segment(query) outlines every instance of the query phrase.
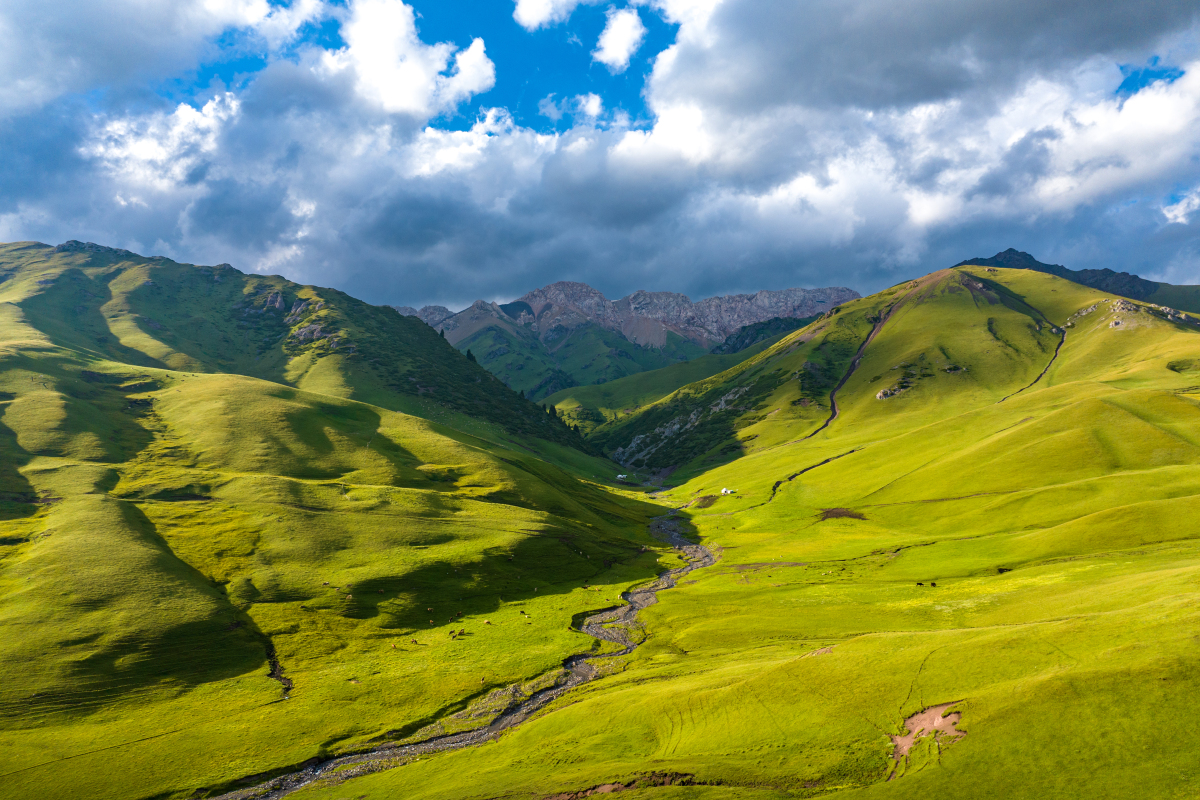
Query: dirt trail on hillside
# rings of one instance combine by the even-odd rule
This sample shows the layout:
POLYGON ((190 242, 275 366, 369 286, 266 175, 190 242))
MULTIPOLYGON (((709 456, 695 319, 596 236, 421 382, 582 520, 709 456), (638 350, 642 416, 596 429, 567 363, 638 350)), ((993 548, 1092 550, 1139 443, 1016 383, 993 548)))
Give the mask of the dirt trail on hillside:
POLYGON ((996 402, 1001 403, 1013 396, 1022 392, 1030 388, 1039 382, 1046 374, 1050 368, 1055 362, 1067 337, 1067 330, 1064 326, 1061 330, 1061 338, 1050 360, 1040 374, 1030 384, 1003 398, 996 402))
POLYGON ((856 370, 868 346, 882 329, 893 313, 916 289, 912 289, 905 296, 888 308, 887 312, 877 321, 852 360, 847 371, 838 383, 830 393, 830 402, 831 414, 822 425, 802 439, 810 439, 828 426, 840 415, 836 400, 836 394, 847 382, 856 370))
MULTIPOLYGON (((276 800, 321 779, 333 783, 402 765, 417 756, 464 748, 492 740, 505 730, 524 722, 551 702, 578 686, 595 678, 599 673, 593 662, 627 655, 641 643, 631 640, 626 626, 634 624, 639 611, 657 602, 657 593, 675 587, 679 578, 694 570, 713 565, 716 559, 711 551, 684 538, 674 511, 651 522, 651 535, 680 552, 689 563, 661 574, 648 586, 621 593, 624 605, 604 610, 586 618, 579 629, 590 636, 621 646, 620 650, 600 655, 584 653, 568 657, 563 663, 563 669, 550 686, 527 695, 523 689, 531 681, 526 681, 492 692, 489 696, 508 696, 514 699, 487 724, 477 728, 448 735, 437 735, 404 744, 386 744, 370 750, 317 763, 259 784, 220 795, 216 800, 276 800)), ((422 730, 436 729, 439 724, 435 723, 422 730)))

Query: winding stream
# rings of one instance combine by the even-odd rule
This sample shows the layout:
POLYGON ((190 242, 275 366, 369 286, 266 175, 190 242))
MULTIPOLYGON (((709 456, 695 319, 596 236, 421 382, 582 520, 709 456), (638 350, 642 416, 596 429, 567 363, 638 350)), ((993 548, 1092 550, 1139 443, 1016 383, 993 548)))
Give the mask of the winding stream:
POLYGON ((563 663, 563 670, 552 685, 527 695, 521 690, 528 680, 491 694, 508 694, 515 699, 486 725, 462 732, 434 736, 405 744, 386 744, 367 751, 331 759, 250 787, 220 795, 216 800, 275 800, 300 789, 321 778, 331 778, 334 772, 338 781, 402 765, 410 757, 470 747, 496 738, 501 732, 524 722, 555 699, 598 676, 599 672, 593 662, 627 655, 640 644, 631 640, 625 626, 634 622, 639 611, 656 603, 658 592, 676 587, 678 578, 694 570, 715 564, 715 557, 706 547, 692 543, 683 537, 674 511, 653 520, 649 528, 652 535, 682 553, 689 563, 661 574, 652 584, 620 594, 624 605, 586 617, 580 629, 589 636, 621 646, 620 650, 600 655, 586 653, 570 656, 563 663), (621 627, 604 627, 615 624, 621 627))

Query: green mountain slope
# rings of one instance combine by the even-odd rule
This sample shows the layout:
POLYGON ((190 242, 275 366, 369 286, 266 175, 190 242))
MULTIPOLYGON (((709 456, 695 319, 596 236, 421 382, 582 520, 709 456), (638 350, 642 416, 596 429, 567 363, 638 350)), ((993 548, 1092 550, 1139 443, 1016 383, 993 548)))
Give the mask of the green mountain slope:
POLYGON ((464 352, 471 350, 481 365, 497 376, 507 385, 532 399, 540 401, 565 388, 605 383, 648 370, 657 369, 705 354, 704 348, 670 331, 662 348, 637 345, 618 333, 593 324, 582 325, 548 345, 521 326, 509 321, 496 320, 455 341, 455 346, 464 352))
POLYGON ((646 536, 646 517, 660 510, 582 478, 611 473, 612 465, 561 444, 520 434, 568 430, 457 353, 426 325, 322 289, 107 250, 73 251, 26 244, 5 246, 0 287, 0 711, 0 797, 149 798, 213 794, 237 781, 385 737, 401 737, 484 692, 554 672, 565 658, 594 642, 563 623, 655 573, 658 543, 646 536), (479 420, 465 414, 490 401, 497 408, 479 420), (460 427, 403 413, 388 406, 418 410, 460 427))
POLYGON ((1175 285, 1148 280, 1127 272, 1116 272, 1110 269, 1093 269, 1073 270, 1062 266, 1042 263, 1029 254, 1010 248, 989 258, 974 258, 961 262, 958 266, 970 265, 1014 269, 1028 269, 1050 274, 1106 292, 1186 311, 1200 313, 1200 286, 1186 285, 1175 285))
POLYGON ((635 412, 643 406, 655 402, 683 386, 721 373, 761 351, 780 338, 782 333, 762 339, 757 339, 756 343, 733 353, 704 355, 685 362, 650 370, 596 385, 576 387, 562 390, 546 398, 547 403, 556 407, 560 418, 577 427, 583 434, 589 435, 600 426, 635 412))
POLYGON ((276 276, 246 275, 226 265, 199 267, 71 241, 57 248, 37 243, 0 244, 0 298, 50 342, 89 356, 133 365, 192 372, 231 372, 288 384, 303 389, 377 404, 391 409, 470 426, 475 419, 490 422, 514 433, 579 446, 579 439, 475 365, 457 355, 433 329, 413 317, 402 316, 389 307, 373 306, 334 290, 296 284, 276 276))
POLYGON ((1192 521, 1200 507, 1200 332, 1195 319, 1028 270, 967 268, 943 271, 853 303, 724 374, 684 389, 652 409, 620 421, 629 440, 643 435, 644 462, 680 465, 670 499, 718 558, 642 613, 649 638, 616 673, 484 747, 450 753, 337 785, 310 787, 295 797, 462 798, 571 797, 628 785, 630 796, 652 798, 1183 797, 1194 794, 1200 699, 1197 587, 1200 583, 1200 537, 1192 521), (740 450, 705 469, 705 439, 718 427, 740 450), (673 440, 653 433, 671 422, 673 440))

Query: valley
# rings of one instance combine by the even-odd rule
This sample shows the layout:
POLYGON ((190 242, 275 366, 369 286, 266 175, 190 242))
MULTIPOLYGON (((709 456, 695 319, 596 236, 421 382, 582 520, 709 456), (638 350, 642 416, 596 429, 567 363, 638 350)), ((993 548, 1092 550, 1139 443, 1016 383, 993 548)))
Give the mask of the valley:
POLYGON ((543 396, 552 414, 491 373, 435 325, 322 288, 87 245, 0 245, 0 647, 3 651, 0 797, 179 798, 577 798, 612 793, 646 800, 817 797, 1188 797, 1195 793, 1200 656, 1196 644, 1200 539, 1192 524, 1200 493, 1200 317, 1161 299, 1191 291, 1162 284, 1145 298, 1123 296, 1038 269, 967 263, 834 303, 796 330, 772 330, 732 353, 695 352, 686 360, 543 396))

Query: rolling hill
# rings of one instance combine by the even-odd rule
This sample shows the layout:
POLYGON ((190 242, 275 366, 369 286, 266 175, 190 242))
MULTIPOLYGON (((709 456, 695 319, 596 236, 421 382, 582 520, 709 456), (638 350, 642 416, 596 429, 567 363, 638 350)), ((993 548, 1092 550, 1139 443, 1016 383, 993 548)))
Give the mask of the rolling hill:
MULTIPOLYGON (((1160 304, 1128 299, 1038 271, 979 265, 943 270, 840 305, 812 323, 596 429, 593 435, 634 471, 668 473, 672 486, 654 495, 603 485, 612 463, 457 412, 458 428, 350 397, 216 368, 204 347, 193 356, 205 371, 141 363, 92 342, 104 331, 132 350, 117 306, 101 305, 104 326, 75 341, 37 299, 53 282, 27 265, 0 286, 0 481, 0 607, 4 760, 0 797, 261 798, 272 775, 299 774, 289 799, 570 800, 615 792, 643 800, 968 797, 1189 797, 1195 792, 1200 684, 1197 596, 1200 562, 1200 319, 1160 304), (597 677, 563 692, 570 653, 626 653, 593 661, 597 677), (697 541, 676 581, 652 578, 685 560, 660 545, 686 534, 697 541), (504 730, 487 727, 535 695, 545 702, 504 730), (471 731, 465 746, 438 752, 437 741, 471 731)), ((467 373, 452 391, 496 391, 467 373)), ((653 389, 629 381, 605 402, 653 389)))
POLYGON ((659 798, 1186 797, 1195 792, 1200 658, 1195 646, 1200 539, 1192 522, 1200 494, 1200 328, 1195 317, 1027 270, 967 267, 942 271, 851 303, 744 362, 616 423, 627 458, 645 467, 676 466, 666 498, 718 559, 641 613, 649 638, 614 671, 488 745, 416 760, 343 782, 334 774, 291 795, 297 798, 576 798, 622 789, 631 797, 659 798))
POLYGON ((577 635, 560 621, 596 606, 596 592, 583 586, 642 579, 655 573, 658 543, 646 534, 646 521, 659 507, 612 493, 595 479, 612 475, 612 464, 571 447, 576 434, 457 352, 427 325, 335 292, 219 267, 196 267, 91 245, 22 243, 0 247, 0 730, 0 797, 169 797, 220 792, 245 779, 387 734, 402 736, 480 693, 546 674, 577 649, 577 635))

